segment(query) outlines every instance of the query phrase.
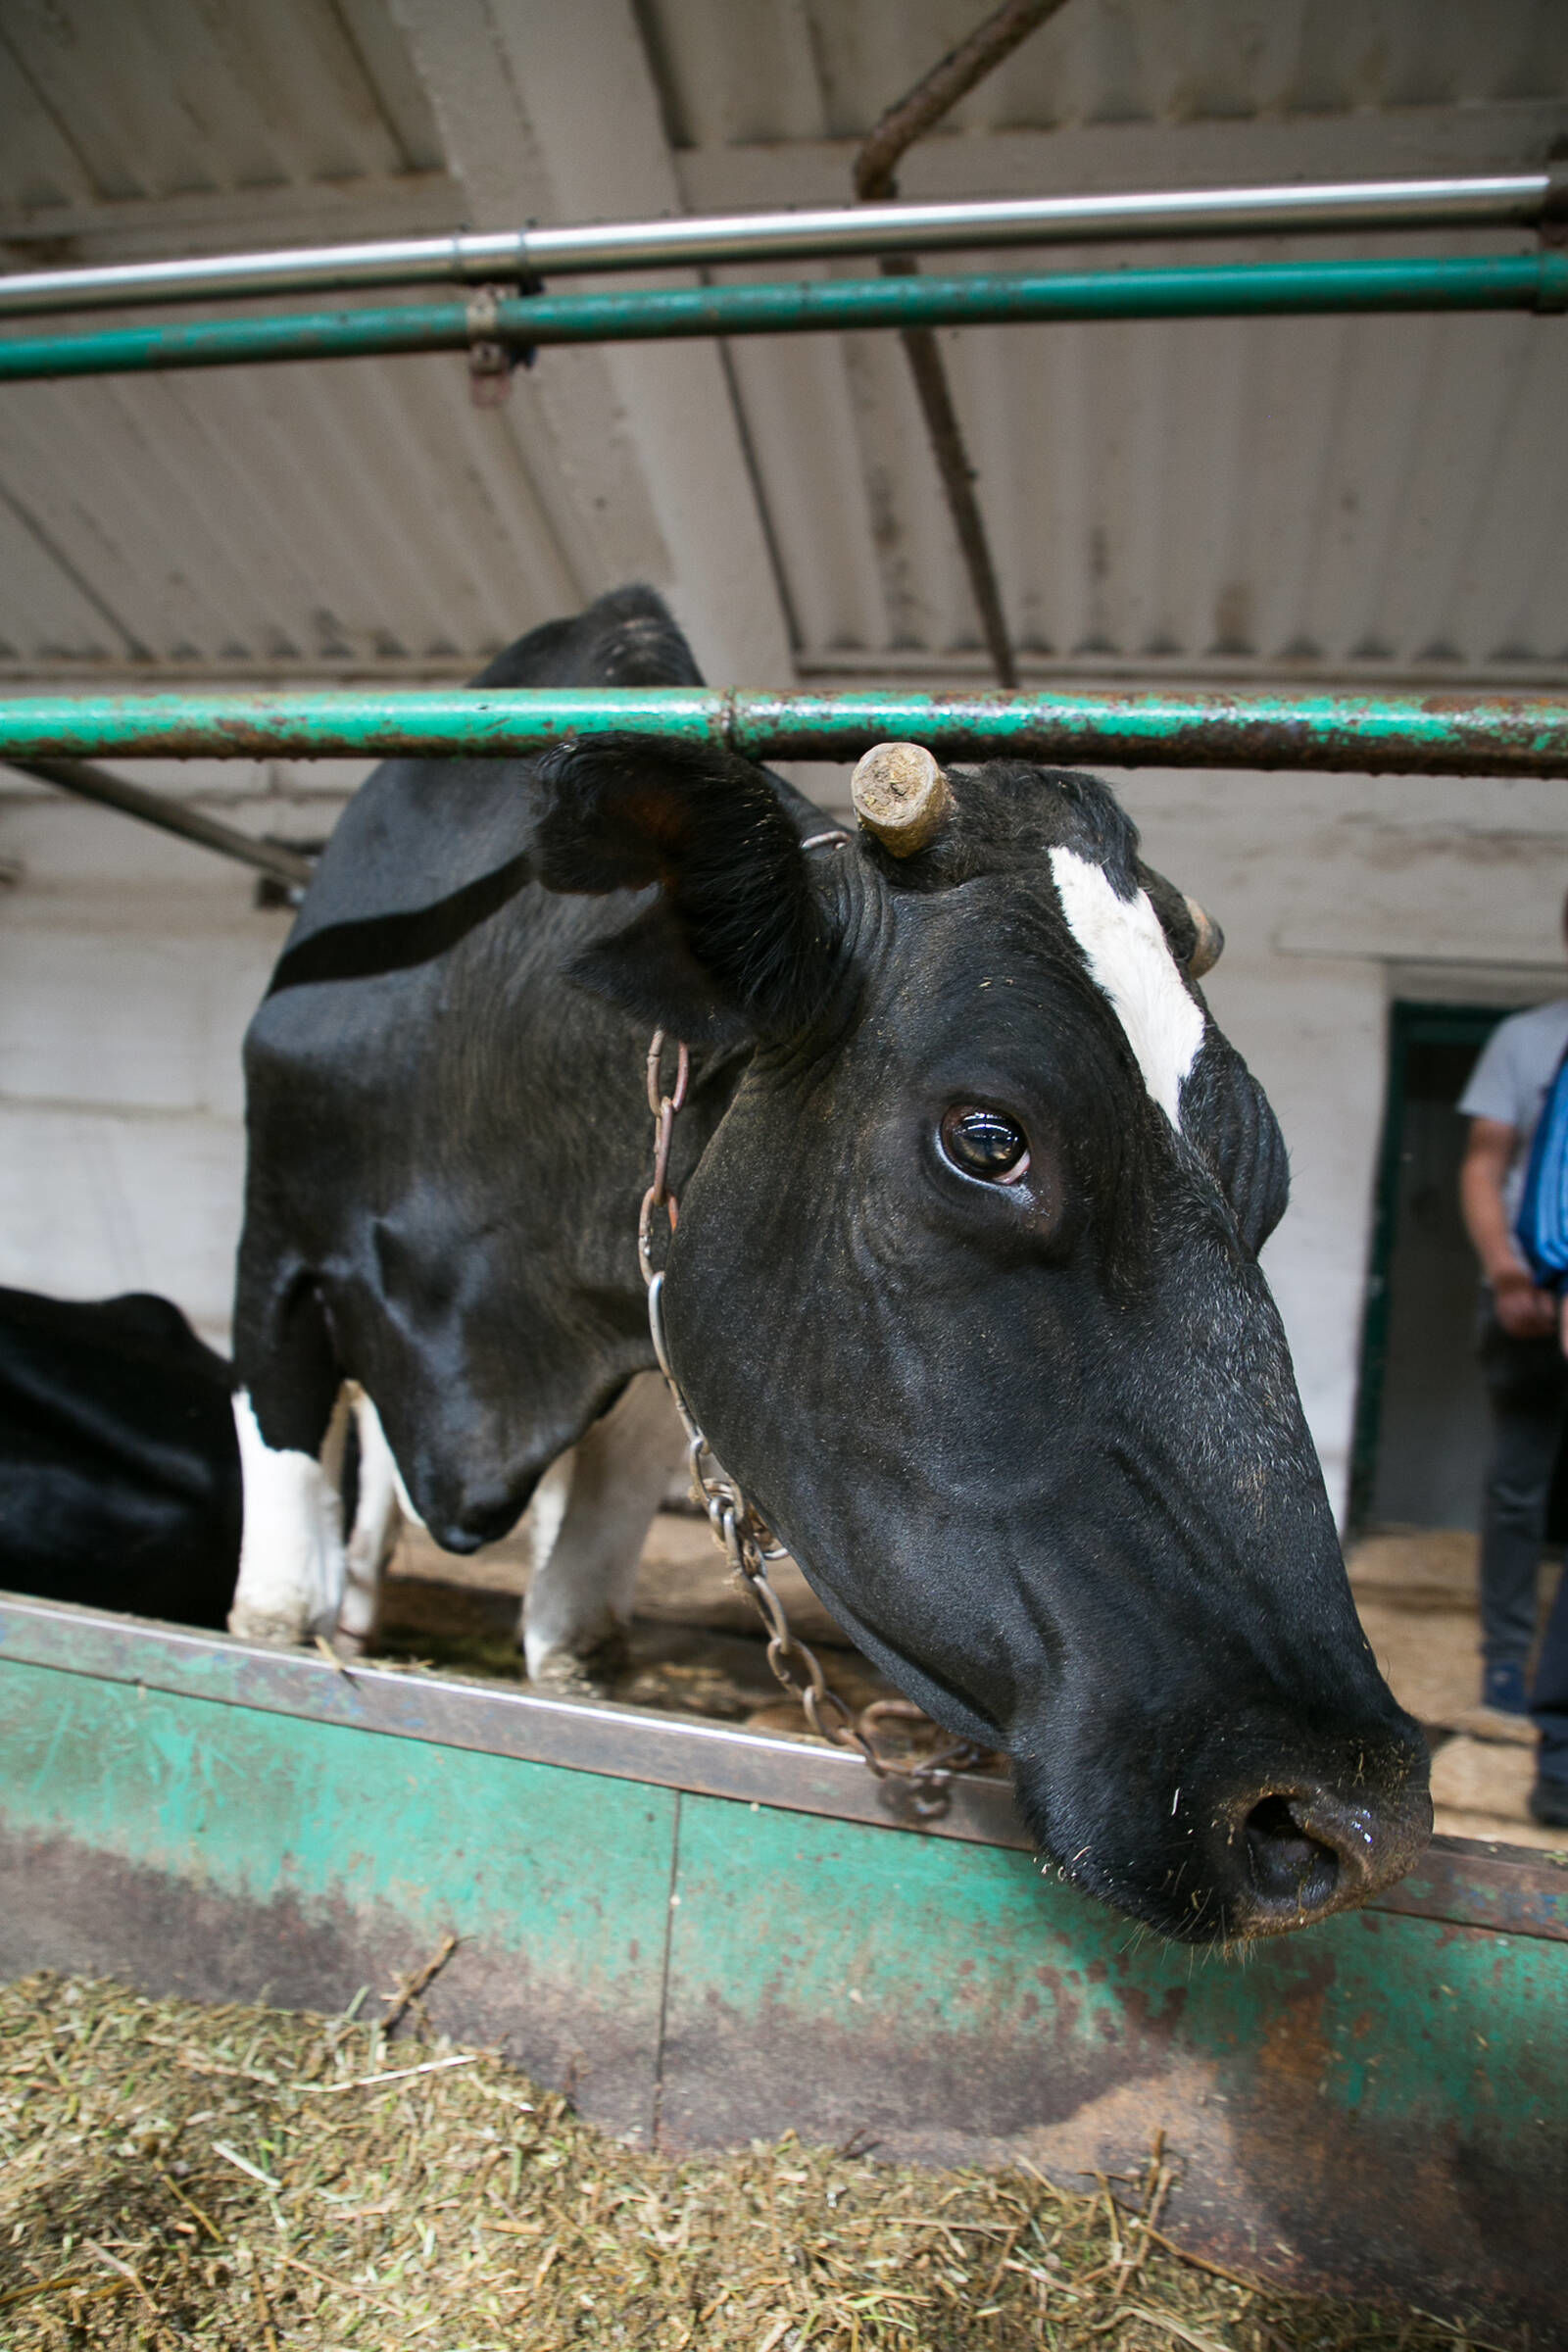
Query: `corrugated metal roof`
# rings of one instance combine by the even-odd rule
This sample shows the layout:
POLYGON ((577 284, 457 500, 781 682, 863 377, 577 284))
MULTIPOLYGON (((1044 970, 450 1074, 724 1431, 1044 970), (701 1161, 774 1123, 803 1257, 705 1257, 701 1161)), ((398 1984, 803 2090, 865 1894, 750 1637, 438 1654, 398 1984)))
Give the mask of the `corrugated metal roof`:
MULTIPOLYGON (((1522 318, 1295 319, 968 330, 943 337, 1012 629, 1024 656, 1070 664, 1464 671, 1568 666, 1568 457, 1560 430, 1568 323, 1522 318)), ((864 335, 833 344, 736 347, 735 364, 809 667, 906 652, 947 656, 979 645, 978 632, 899 344, 864 335), (833 481, 817 494, 825 450, 835 453, 833 481)))
MULTIPOLYGON (((1025 671, 1560 678, 1568 669, 1568 442, 1560 428, 1568 320, 1474 317, 977 329, 944 339, 1025 671)), ((506 639, 593 590, 593 527, 525 377, 504 411, 474 412, 458 357, 9 387, 0 401, 0 663, 13 676, 101 669, 466 671, 506 639)), ((1249 155, 1289 154, 1280 175, 1323 168, 1405 171, 1450 159, 1458 126, 1495 164, 1537 165, 1552 123, 1568 132, 1568 10, 1542 0, 1073 0, 908 161, 906 185, 981 194, 1093 168, 1101 185, 1125 151, 1137 185, 1212 175, 1245 133, 1249 155)), ((252 240, 304 190, 365 190, 364 229, 400 187, 448 185, 434 117, 382 0, 51 0, 48 9, 0 0, 0 213, 91 225, 95 259, 112 251, 116 219, 139 251, 164 205, 177 243, 195 203, 253 189, 252 240)), ((738 342, 732 368, 804 673, 978 668, 978 629, 897 342, 868 336, 738 342)), ((639 13, 690 203, 765 183, 803 201, 846 196, 852 141, 974 21, 976 0, 643 0, 639 13)))
POLYGON ((217 371, 133 381, 113 378, 11 387, 0 411, 0 651, 14 658, 175 663, 220 668, 261 662, 314 667, 429 659, 462 665, 580 596, 528 463, 530 407, 525 387, 505 414, 473 410, 461 358, 217 371))
POLYGON ((11 0, 0 10, 0 207, 13 211, 352 179, 438 168, 441 151, 430 110, 384 11, 371 0, 224 0, 217 8, 197 0, 50 0, 46 7, 11 0))
MULTIPOLYGON (((952 112, 938 137, 1092 123, 1225 122, 1560 98, 1568 84, 1568 15, 1555 0, 1071 0, 952 112)), ((985 15, 975 0, 751 0, 743 13, 719 0, 642 0, 672 141, 686 147, 858 137, 985 15)))

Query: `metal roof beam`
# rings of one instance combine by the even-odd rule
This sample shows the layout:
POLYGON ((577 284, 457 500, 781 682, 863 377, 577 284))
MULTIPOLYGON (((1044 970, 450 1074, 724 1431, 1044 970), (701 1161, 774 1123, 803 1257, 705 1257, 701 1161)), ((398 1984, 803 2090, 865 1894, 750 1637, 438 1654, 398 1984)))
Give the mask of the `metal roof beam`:
MULTIPOLYGON (((677 610, 704 669, 722 677, 790 675, 793 656, 773 564, 720 350, 708 347, 636 356, 589 350, 517 381, 501 418, 548 446, 552 472, 569 510, 584 596, 634 578, 652 581, 677 610)), ((435 113, 449 169, 466 189, 474 231, 514 228, 519 220, 580 217, 600 206, 641 216, 681 210, 680 194, 631 0, 579 0, 569 10, 543 0, 390 0, 435 113)))
POLYGON ((1442 229, 1527 228, 1540 224, 1544 208, 1568 195, 1568 180, 1541 172, 1000 199, 980 202, 886 204, 414 237, 0 275, 0 317, 294 293, 734 264, 1102 242, 1442 229))

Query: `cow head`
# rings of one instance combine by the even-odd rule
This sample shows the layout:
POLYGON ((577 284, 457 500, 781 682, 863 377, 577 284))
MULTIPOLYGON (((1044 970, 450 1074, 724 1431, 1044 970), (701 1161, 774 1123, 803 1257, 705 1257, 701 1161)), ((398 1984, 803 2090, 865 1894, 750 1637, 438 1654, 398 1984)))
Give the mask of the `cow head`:
POLYGON ((1022 1809, 1042 1848, 1080 1884, 1169 1935, 1202 1941, 1281 1932, 1361 1901, 1409 1868, 1430 1828, 1424 1742, 1383 1683, 1355 1614, 1279 1318, 1256 1259, 1286 1201, 1285 1152, 1265 1097, 1208 1016, 1192 968, 1215 948, 1181 896, 1138 861, 1136 829, 1098 780, 1002 761, 940 779, 933 821, 911 842, 886 805, 919 795, 921 755, 861 775, 862 831, 840 847, 803 850, 798 816, 765 771, 718 752, 622 740, 569 747, 551 760, 540 843, 543 877, 560 889, 661 888, 623 931, 588 952, 579 976, 624 1007, 701 1044, 751 1049, 743 1080, 684 1192, 663 1302, 671 1361, 716 1450, 863 1649, 943 1725, 1008 1753, 1022 1809))

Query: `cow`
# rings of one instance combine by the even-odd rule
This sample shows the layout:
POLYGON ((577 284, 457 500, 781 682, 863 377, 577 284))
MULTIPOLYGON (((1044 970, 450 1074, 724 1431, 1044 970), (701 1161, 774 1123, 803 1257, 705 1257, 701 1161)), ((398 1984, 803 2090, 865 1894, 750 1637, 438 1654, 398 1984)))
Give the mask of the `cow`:
MULTIPOLYGON (((321 1464, 345 1381, 373 1398, 401 1481, 437 1543, 463 1553, 506 1532, 544 1474, 654 1363, 634 1236, 650 1152, 643 1066, 654 1028, 688 1042, 693 1069, 669 1162, 680 1202, 662 1297, 669 1364, 717 1453, 860 1648, 943 1727, 1005 1756, 1037 1846, 1082 1887, 1171 1937, 1220 1944, 1289 1930, 1360 1902, 1409 1869, 1431 1829, 1424 1740, 1385 1686, 1356 1617, 1281 1324, 1257 1258, 1287 1200, 1286 1152, 1266 1099, 1205 1006, 1195 909, 1140 858, 1137 830, 1102 781, 1010 759, 944 773, 919 746, 888 757, 931 771, 915 833, 869 796, 853 837, 768 770, 720 747, 634 735, 575 738, 530 759, 385 761, 351 802, 319 864, 245 1046, 250 1149, 234 1331, 247 1520, 234 1628, 293 1640, 344 1588, 321 1464)), ((652 591, 628 588, 522 638, 474 681, 480 687, 700 686, 685 639, 652 591)), ((624 1596, 603 1561, 538 1650, 612 1619, 624 1596)))
POLYGON ((0 1291, 0 1588, 214 1629, 223 1627, 234 1595, 241 1542, 242 1484, 231 1403, 230 1366, 200 1340, 175 1304, 152 1294, 129 1294, 100 1301, 69 1301, 8 1288, 0 1291))
MULTIPOLYGON (((200 1340, 174 1302, 148 1293, 80 1303, 0 1287, 0 1589, 201 1628, 223 1629, 233 1604, 242 1542, 243 1485, 229 1363, 200 1340)), ((662 1378, 649 1374, 632 1381, 620 1402, 540 1479, 525 1518, 532 1576, 518 1636, 530 1628, 541 1679, 567 1688, 595 1687, 621 1651, 641 1542, 684 1443, 662 1378), (602 1592, 597 1617, 583 1616, 583 1593, 602 1592)), ((397 1473, 370 1400, 347 1387, 330 1447, 333 1514, 346 1508, 343 1589, 336 1614, 314 1619, 349 1655, 374 1645, 382 1573, 401 1520, 397 1473)))

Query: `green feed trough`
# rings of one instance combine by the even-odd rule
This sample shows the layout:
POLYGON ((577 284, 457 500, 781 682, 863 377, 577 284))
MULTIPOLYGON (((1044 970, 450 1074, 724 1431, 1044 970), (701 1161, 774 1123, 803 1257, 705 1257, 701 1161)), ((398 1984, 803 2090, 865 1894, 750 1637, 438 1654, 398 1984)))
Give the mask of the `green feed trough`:
POLYGON ((607 2126, 675 2148, 796 2132, 951 2163, 1026 2159, 1062 2180, 1135 2170, 1160 2129, 1181 2169, 1168 2224, 1190 2245, 1298 2282, 1396 2294, 1436 2310, 1477 2309, 1539 2345, 1563 2340, 1560 2230, 1568 2159, 1568 1871, 1553 1857, 1439 1840, 1414 1876, 1366 1909, 1257 1948, 1246 1965, 1155 1944, 1039 1867, 1001 1782, 960 1778, 942 1821, 914 1823, 852 1757, 791 1740, 420 1674, 356 1667, 36 1601, 0 1598, 0 1967, 112 1973, 157 1992, 339 2009, 363 1984, 387 1984, 451 1932, 463 1940, 428 1997, 435 2023, 467 2040, 495 2041, 607 2126))

